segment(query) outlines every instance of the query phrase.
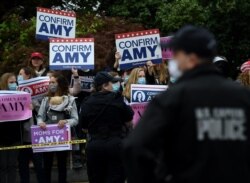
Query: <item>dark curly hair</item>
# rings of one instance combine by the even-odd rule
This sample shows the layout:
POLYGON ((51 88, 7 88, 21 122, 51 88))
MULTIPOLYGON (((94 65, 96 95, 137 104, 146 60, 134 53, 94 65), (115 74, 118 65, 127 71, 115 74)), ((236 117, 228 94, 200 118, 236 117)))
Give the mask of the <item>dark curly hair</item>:
MULTIPOLYGON (((59 96, 68 95, 69 93, 69 84, 67 79, 61 74, 57 73, 53 73, 51 77, 52 78, 53 76, 56 80, 58 84, 58 91, 56 92, 57 96, 59 96)), ((50 92, 49 90, 48 95, 50 97, 56 96, 55 95, 55 94, 50 92)))
POLYGON ((23 67, 19 70, 23 70, 25 74, 30 76, 30 79, 36 77, 36 75, 34 71, 31 67, 23 67))

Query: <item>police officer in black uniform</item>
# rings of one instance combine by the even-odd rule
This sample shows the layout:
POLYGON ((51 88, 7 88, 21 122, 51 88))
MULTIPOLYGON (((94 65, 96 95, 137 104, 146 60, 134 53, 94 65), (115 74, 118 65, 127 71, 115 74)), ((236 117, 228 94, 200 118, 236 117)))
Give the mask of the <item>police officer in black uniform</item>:
POLYGON ((212 64, 213 59, 216 53, 216 42, 214 36, 208 31, 202 28, 191 26, 186 26, 177 32, 169 46, 174 50, 174 57, 179 69, 183 74, 176 83, 167 91, 153 100, 149 106, 137 127, 124 144, 125 148, 124 156, 126 164, 126 169, 128 173, 128 183, 153 183, 158 182, 181 183, 245 183, 250 182, 250 136, 249 132, 250 112, 250 94, 248 90, 223 77, 212 64))
POLYGON ((106 72, 98 72, 94 80, 96 92, 92 95, 82 104, 80 114, 80 121, 84 129, 87 129, 89 138, 86 149, 87 157, 87 166, 89 181, 91 183, 125 183, 125 175, 121 155, 122 140, 125 136, 127 131, 130 126, 133 116, 133 112, 130 107, 125 104, 121 95, 116 92, 113 92, 112 82, 116 82, 114 78, 106 72))

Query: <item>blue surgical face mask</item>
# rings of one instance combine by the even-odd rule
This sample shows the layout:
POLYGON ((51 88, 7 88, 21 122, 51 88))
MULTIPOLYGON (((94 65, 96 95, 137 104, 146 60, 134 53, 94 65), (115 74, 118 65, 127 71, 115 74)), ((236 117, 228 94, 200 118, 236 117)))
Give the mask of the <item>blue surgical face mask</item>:
POLYGON ((146 78, 145 77, 142 77, 138 78, 137 84, 146 84, 146 78))
POLYGON ((179 69, 177 62, 174 60, 170 60, 168 64, 169 68, 170 80, 173 84, 174 83, 182 76, 182 73, 179 69))
POLYGON ((113 85, 112 83, 113 92, 119 92, 120 90, 120 84, 118 83, 114 83, 113 85))
POLYGON ((18 75, 17 81, 18 80, 19 81, 23 81, 24 79, 25 78, 21 75, 18 75))
POLYGON ((8 89, 12 91, 16 91, 17 89, 17 84, 15 83, 9 83, 8 85, 8 89))
POLYGON ((171 83, 175 83, 177 79, 173 77, 170 77, 170 81, 171 83))
POLYGON ((124 83, 127 83, 129 79, 129 75, 126 75, 124 78, 124 83))

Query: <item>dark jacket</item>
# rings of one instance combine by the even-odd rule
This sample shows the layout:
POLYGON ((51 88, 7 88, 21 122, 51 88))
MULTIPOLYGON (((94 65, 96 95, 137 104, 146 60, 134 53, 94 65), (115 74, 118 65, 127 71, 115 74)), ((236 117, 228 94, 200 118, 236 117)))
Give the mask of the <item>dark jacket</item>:
POLYGON ((97 92, 89 97, 86 101, 82 104, 80 112, 80 121, 82 128, 87 129, 90 135, 101 135, 108 136, 111 134, 117 133, 117 134, 121 133, 123 128, 126 123, 131 121, 133 117, 133 112, 131 108, 125 104, 121 95, 117 94, 113 92, 97 92))
POLYGON ((29 120, 24 120, 26 121, 2 122, 0 124, 0 146, 9 146, 22 144, 23 142, 22 138, 23 134, 23 124, 29 120))
POLYGON ((137 127, 124 144, 125 149, 124 154, 128 176, 128 183, 152 183, 157 182, 157 178, 162 179, 166 180, 161 182, 182 183, 220 183, 225 182, 236 183, 245 183, 250 182, 250 136, 249 132, 250 116, 250 92, 232 81, 226 79, 219 75, 213 66, 204 64, 184 74, 180 80, 167 91, 153 100, 149 106, 137 127))

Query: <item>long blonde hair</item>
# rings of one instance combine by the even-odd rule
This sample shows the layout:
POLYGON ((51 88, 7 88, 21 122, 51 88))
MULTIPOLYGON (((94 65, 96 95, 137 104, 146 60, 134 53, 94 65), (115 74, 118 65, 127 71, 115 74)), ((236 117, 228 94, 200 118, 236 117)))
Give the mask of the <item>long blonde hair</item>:
POLYGON ((145 72, 143 68, 136 68, 132 70, 130 74, 129 78, 126 84, 126 86, 123 92, 123 96, 127 98, 128 99, 130 99, 131 95, 131 84, 137 84, 139 74, 141 71, 145 72))
POLYGON ((6 73, 1 76, 0 85, 0 89, 3 90, 9 90, 8 86, 8 82, 9 78, 14 77, 16 77, 14 73, 6 73))
POLYGON ((169 81, 169 77, 168 68, 166 64, 164 63, 162 63, 156 66, 158 67, 157 73, 159 81, 159 84, 167 84, 169 81))

